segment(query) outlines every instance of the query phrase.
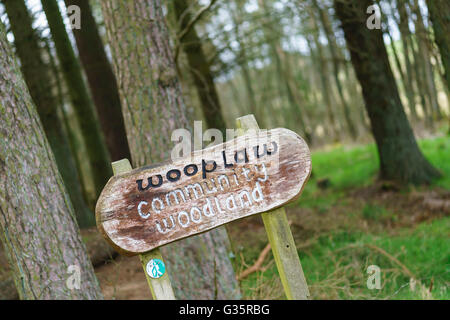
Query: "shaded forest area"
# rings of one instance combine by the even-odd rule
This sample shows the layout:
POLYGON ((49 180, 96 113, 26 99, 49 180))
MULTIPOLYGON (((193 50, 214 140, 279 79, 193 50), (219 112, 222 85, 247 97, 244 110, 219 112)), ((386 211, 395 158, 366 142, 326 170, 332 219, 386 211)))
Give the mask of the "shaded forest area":
MULTIPOLYGON (((2 246, 0 253, 0 299, 147 299, 152 298, 138 257, 119 256, 103 239, 95 226, 95 204, 103 188, 113 173, 110 163, 127 157, 135 168, 169 160, 173 148, 172 133, 179 128, 194 130, 194 121, 202 121, 203 130, 214 128, 224 132, 235 127, 236 118, 253 113, 260 128, 288 128, 304 138, 312 151, 312 174, 300 198, 285 208, 312 299, 449 299, 450 269, 450 2, 446 0, 122 0, 0 0, 0 227, 2 246), (76 291, 67 287, 68 266, 78 265, 84 277, 76 291), (367 288, 368 266, 380 266, 382 287, 375 290, 367 288)), ((255 216, 161 247, 177 299, 286 299, 260 216, 255 216)))

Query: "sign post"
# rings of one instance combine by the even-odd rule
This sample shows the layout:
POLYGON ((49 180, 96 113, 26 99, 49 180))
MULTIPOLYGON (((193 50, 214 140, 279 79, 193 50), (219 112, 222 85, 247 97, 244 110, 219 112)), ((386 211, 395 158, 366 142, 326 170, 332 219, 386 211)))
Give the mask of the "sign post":
MULTIPOLYGON (((303 300, 307 299, 309 295, 309 291, 294 241, 289 225, 284 207, 280 207, 271 211, 268 211, 261 214, 266 231, 280 277, 286 296, 290 300, 303 300)), ((237 127, 245 131, 250 129, 255 130, 260 130, 255 118, 252 114, 236 119, 237 127)))
MULTIPOLYGON (((164 262, 159 247, 146 253, 140 254, 140 260, 142 264, 153 298, 157 300, 175 300, 175 298, 171 283, 168 274, 164 269, 159 272, 153 273, 150 267, 150 261, 160 260, 164 266, 164 262)), ((112 166, 114 175, 122 174, 131 171, 132 169, 131 165, 128 159, 123 159, 112 163, 112 166)))
POLYGON ((309 293, 283 205, 298 198, 311 172, 310 152, 304 140, 295 133, 287 129, 260 130, 253 115, 236 119, 242 135, 224 143, 193 152, 190 156, 132 170, 130 162, 126 159, 113 163, 114 176, 108 181, 97 202, 96 211, 97 226, 108 242, 121 253, 127 255, 139 254, 154 298, 159 299, 175 299, 159 247, 172 242, 210 230, 235 220, 261 213, 287 299, 307 299, 309 293))

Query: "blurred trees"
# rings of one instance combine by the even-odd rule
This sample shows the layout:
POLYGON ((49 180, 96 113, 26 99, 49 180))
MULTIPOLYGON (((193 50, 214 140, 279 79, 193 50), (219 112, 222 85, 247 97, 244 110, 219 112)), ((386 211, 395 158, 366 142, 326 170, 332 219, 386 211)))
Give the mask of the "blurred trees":
POLYGON ((81 239, 71 204, 37 113, 12 51, 8 43, 4 26, 0 23, 0 179, 2 187, 0 191, 0 228, 2 242, 11 268, 15 283, 21 299, 101 299, 102 295, 93 268, 81 239), (81 290, 74 290, 67 285, 70 274, 75 269, 82 273, 82 280, 76 285, 76 279, 70 282, 81 290))
POLYGON ((82 227, 95 225, 94 213, 89 210, 83 196, 79 175, 70 147, 69 141, 58 116, 57 111, 60 106, 52 90, 52 79, 48 67, 43 60, 37 34, 32 27, 32 19, 25 4, 24 0, 5 0, 4 3, 10 22, 12 31, 14 35, 16 52, 21 61, 21 69, 26 83, 38 112, 60 172, 69 193, 77 218, 78 223, 82 227))
POLYGON ((434 33, 434 37, 439 49, 444 69, 447 88, 450 90, 450 2, 445 0, 427 0, 427 2, 430 18, 432 22, 434 33))
MULTIPOLYGON (((192 120, 205 119, 207 127, 223 130, 239 116, 254 112, 261 127, 287 127, 301 134, 313 148, 331 144, 366 143, 374 139, 379 151, 381 178, 415 184, 426 183, 438 174, 420 152, 414 137, 439 133, 448 122, 450 111, 449 1, 445 0, 236 0, 232 1, 198 0, 162 2, 145 0, 133 1, 105 0, 44 0, 40 1, 20 0, 0 0, 7 14, 1 17, 8 25, 23 75, 81 227, 93 225, 93 217, 86 203, 93 209, 98 195, 111 175, 110 161, 131 157, 134 168, 168 159, 173 145, 172 132, 179 128, 192 129, 192 120), (64 6, 78 5, 81 10, 81 29, 66 30, 64 6), (367 21, 372 15, 367 8, 375 3, 380 9, 383 30, 367 28, 367 21)), ((229 261, 230 247, 223 228, 208 233, 164 248, 176 288, 184 288, 176 294, 180 297, 240 297, 239 288, 229 261)), ((41 153, 42 144, 34 145, 27 141, 12 141, 30 155, 31 180, 48 175, 51 185, 50 194, 65 212, 70 211, 68 203, 63 206, 53 191, 64 192, 54 170, 49 173, 46 159, 41 153)), ((0 173, 16 168, 0 156, 0 173)), ((8 113, 1 113, 1 126, 13 126, 8 113)), ((6 99, 18 99, 27 93, 7 86, 17 94, 6 99)), ((48 218, 50 204, 44 201, 43 218, 48 218)), ((33 126, 33 132, 26 131, 41 141, 40 131, 33 126)), ((26 108, 18 108, 17 115, 25 117, 26 108)), ((26 125, 16 125, 14 130, 25 130, 26 125)), ((24 198, 39 199, 35 193, 24 198)), ((2 91, 3 100, 11 92, 2 91)), ((3 62, 12 60, 1 56, 3 62)))
POLYGON ((121 107, 116 80, 109 62, 94 18, 88 0, 65 0, 66 6, 76 5, 80 8, 81 16, 80 22, 82 26, 80 29, 72 29, 75 38, 80 59, 86 74, 92 96, 96 107, 97 113, 108 150, 112 161, 116 161, 125 158, 130 158, 130 156, 121 107))
MULTIPOLYGON (((174 0, 172 3, 177 21, 176 22, 179 31, 177 35, 178 46, 181 46, 187 57, 189 65, 189 69, 195 84, 205 119, 209 128, 215 128, 221 130, 225 135, 226 124, 222 115, 221 106, 214 82, 209 63, 204 53, 201 42, 195 30, 195 19, 199 19, 201 12, 193 19, 188 7, 189 3, 184 0, 174 0)), ((178 54, 177 50, 175 59, 177 59, 178 54)), ((215 2, 212 0, 210 6, 215 2)), ((207 10, 206 6, 203 10, 207 10)))
POLYGON ((82 70, 76 56, 69 38, 59 9, 57 0, 41 0, 42 6, 46 16, 54 43, 64 79, 68 88, 69 97, 74 109, 75 113, 87 151, 87 158, 93 169, 91 173, 94 184, 96 197, 99 195, 107 181, 112 176, 112 172, 109 155, 98 123, 93 104, 83 78, 82 70))
POLYGON ((372 30, 366 27, 367 16, 365 14, 365 9, 374 4, 372 0, 335 0, 336 13, 341 21, 348 47, 351 54, 352 62, 361 85, 366 107, 371 123, 372 131, 377 145, 380 162, 380 178, 415 184, 429 183, 434 178, 439 176, 438 172, 425 158, 419 149, 402 105, 397 89, 396 83, 390 65, 381 30, 377 29, 372 30))

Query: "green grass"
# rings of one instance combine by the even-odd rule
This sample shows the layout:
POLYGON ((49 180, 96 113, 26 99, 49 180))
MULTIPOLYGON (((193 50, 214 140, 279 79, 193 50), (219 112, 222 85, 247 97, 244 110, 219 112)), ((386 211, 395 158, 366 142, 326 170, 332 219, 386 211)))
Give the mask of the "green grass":
MULTIPOLYGON (((431 299, 450 299, 449 285, 450 281, 450 218, 446 217, 424 222, 413 227, 390 230, 384 230, 383 225, 387 220, 395 221, 402 212, 392 212, 380 204, 368 202, 359 209, 349 207, 344 213, 362 225, 368 223, 381 225, 376 232, 364 227, 347 229, 337 228, 322 234, 317 234, 313 244, 299 251, 303 267, 313 299, 421 299, 426 297, 426 292, 432 284, 431 299), (368 265, 377 265, 381 268, 382 290, 368 290, 366 283, 368 275, 367 270, 368 265), (421 283, 411 289, 409 272, 421 283)), ((375 146, 371 144, 351 148, 339 146, 327 151, 318 151, 312 153, 313 176, 307 184, 300 199, 289 206, 312 210, 319 220, 321 215, 332 211, 335 206, 345 206, 352 201, 347 194, 350 190, 370 185, 375 181, 378 169, 378 158, 375 146), (327 190, 321 190, 315 185, 318 179, 328 178, 332 184, 327 190)), ((252 274, 241 283, 245 298, 285 298, 272 257, 266 258, 266 271, 252 274)), ((437 188, 450 189, 450 138, 444 136, 420 141, 419 145, 428 160, 442 172, 443 176, 430 186, 417 188, 423 190, 437 188)), ((261 248, 244 248, 243 255, 247 264, 251 264, 256 260, 266 240, 261 240, 261 248)), ((403 194, 410 189, 404 189, 403 194)))

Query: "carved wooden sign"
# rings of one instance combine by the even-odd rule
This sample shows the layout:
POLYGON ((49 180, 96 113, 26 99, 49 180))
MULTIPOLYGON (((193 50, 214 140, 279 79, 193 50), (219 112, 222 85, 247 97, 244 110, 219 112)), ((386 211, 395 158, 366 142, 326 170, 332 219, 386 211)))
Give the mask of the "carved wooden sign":
POLYGON ((108 241, 121 253, 132 255, 145 252, 174 241, 203 232, 244 217, 264 212, 281 206, 299 196, 311 172, 311 161, 308 146, 300 136, 287 129, 274 129, 266 131, 251 132, 227 142, 194 152, 188 157, 166 162, 156 165, 138 168, 124 174, 114 176, 109 180, 99 198, 96 208, 97 226, 108 241))

